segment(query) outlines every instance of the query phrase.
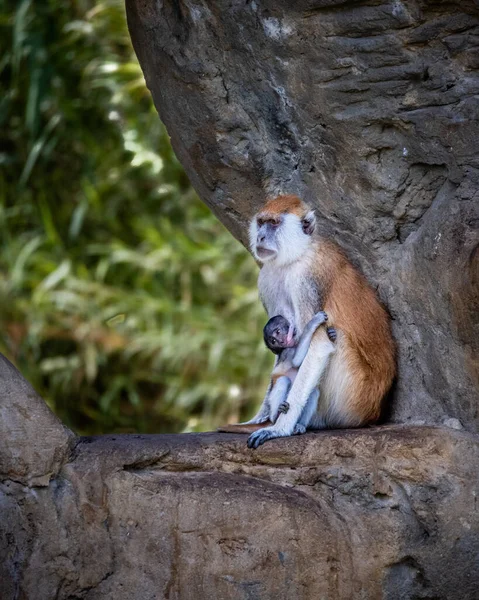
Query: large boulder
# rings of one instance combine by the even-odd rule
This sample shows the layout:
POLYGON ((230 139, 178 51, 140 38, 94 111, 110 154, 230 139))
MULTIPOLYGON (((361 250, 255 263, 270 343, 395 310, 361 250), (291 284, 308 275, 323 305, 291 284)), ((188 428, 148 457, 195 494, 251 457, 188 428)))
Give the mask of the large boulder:
POLYGON ((478 431, 478 329, 479 117, 479 5, 473 0, 432 1, 283 0, 126 0, 131 37, 157 108, 169 131, 175 150, 200 196, 238 239, 246 243, 247 221, 268 196, 279 193, 297 193, 315 206, 323 234, 335 238, 378 290, 390 312, 399 349, 399 373, 391 415, 392 421, 440 423, 455 418, 470 431, 478 431))
POLYGON ((276 440, 253 452, 245 447, 246 436, 225 434, 194 434, 147 436, 124 435, 80 439, 73 455, 47 487, 31 488, 6 479, 0 486, 0 598, 42 600, 222 599, 227 600, 260 599, 342 600, 352 598, 474 600, 479 588, 479 526, 478 493, 479 445, 477 436, 447 428, 391 426, 351 431, 323 432, 276 440))

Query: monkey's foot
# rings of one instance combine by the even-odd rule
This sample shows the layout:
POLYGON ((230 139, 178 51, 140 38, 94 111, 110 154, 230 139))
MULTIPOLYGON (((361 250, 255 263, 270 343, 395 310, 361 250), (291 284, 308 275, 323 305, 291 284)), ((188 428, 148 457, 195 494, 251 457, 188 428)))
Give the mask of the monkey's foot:
POLYGON ((262 423, 245 423, 229 424, 218 427, 217 430, 218 432, 231 433, 250 434, 272 424, 269 420, 262 423))
POLYGON ((303 425, 299 423, 297 423, 294 428, 293 433, 293 435, 300 435, 306 433, 306 427, 303 425))
POLYGON ((247 443, 248 448, 256 449, 267 441, 276 438, 281 437, 285 437, 284 433, 274 427, 269 427, 258 430, 249 436, 247 443))
POLYGON ((278 408, 278 412, 281 413, 286 414, 288 411, 290 407, 289 403, 286 401, 285 401, 281 403, 278 408))
POLYGON ((326 331, 329 338, 331 342, 336 342, 337 338, 337 334, 336 329, 332 327, 328 327, 326 331))

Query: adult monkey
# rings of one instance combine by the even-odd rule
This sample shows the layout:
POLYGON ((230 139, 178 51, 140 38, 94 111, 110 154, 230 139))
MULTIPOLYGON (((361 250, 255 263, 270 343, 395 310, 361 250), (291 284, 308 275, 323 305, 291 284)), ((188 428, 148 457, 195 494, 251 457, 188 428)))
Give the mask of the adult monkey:
MULTIPOLYGON (((335 244, 315 235, 315 215, 309 206, 294 195, 284 195, 268 201, 252 220, 250 228, 251 251, 262 264, 258 282, 260 297, 269 316, 282 315, 295 326, 299 335, 315 313, 323 309, 329 316, 328 324, 337 330, 337 340, 335 344, 330 341, 324 328, 319 328, 312 338, 309 350, 288 395, 289 411, 280 415, 274 424, 257 430, 248 438, 248 446, 254 448, 272 438, 292 435, 302 416, 308 413, 308 400, 316 387, 320 386, 320 396, 317 410, 309 421, 310 429, 356 427, 376 422, 380 415, 381 403, 393 380, 395 373, 395 352, 387 314, 363 276, 356 270, 335 244)), ((259 412, 248 424, 266 423, 269 417, 268 392, 259 412)))

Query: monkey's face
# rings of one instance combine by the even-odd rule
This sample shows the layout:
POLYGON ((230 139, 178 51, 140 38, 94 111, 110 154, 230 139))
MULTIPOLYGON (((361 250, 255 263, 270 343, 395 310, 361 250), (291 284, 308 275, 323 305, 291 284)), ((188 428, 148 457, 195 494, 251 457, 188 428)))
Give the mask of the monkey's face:
POLYGON ((315 215, 302 201, 299 207, 296 203, 290 208, 283 199, 291 197, 281 197, 267 203, 264 209, 253 218, 250 227, 250 246, 255 257, 262 263, 274 262, 280 265, 293 262, 299 258, 308 247, 315 224, 315 215))
POLYGON ((294 327, 283 317, 278 315, 270 319, 264 328, 263 332, 265 344, 270 350, 276 354, 279 354, 283 349, 296 346, 296 344, 294 327))
POLYGON ((280 251, 282 242, 281 237, 282 227, 284 223, 284 216, 260 213, 252 220, 251 242, 252 250, 255 255, 261 262, 265 262, 275 259, 280 251))

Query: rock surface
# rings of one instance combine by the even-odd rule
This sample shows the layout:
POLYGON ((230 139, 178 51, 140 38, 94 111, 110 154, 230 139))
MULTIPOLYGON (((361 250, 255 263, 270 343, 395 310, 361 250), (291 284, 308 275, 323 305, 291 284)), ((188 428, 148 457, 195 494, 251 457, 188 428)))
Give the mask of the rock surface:
POLYGON ((135 435, 76 438, 57 419, 9 361, 0 356, 1 416, 0 473, 0 599, 5 600, 115 600, 146 599, 191 600, 219 598, 226 600, 291 598, 341 600, 348 598, 466 600, 476 598, 479 587, 479 514, 478 505, 479 436, 460 430, 453 418, 447 427, 386 426, 359 430, 331 431, 275 440, 255 451, 246 448, 247 436, 226 434, 135 435))
POLYGON ((51 477, 56 475, 67 458, 74 442, 74 436, 51 411, 42 399, 9 361, 0 353, 0 475, 23 484, 39 486, 48 484, 51 477))
POLYGON ((390 310, 399 347, 399 374, 391 417, 392 421, 440 423, 453 418, 470 431, 478 431, 478 326, 479 120, 479 5, 473 0, 441 2, 430 0, 232 0, 127 0, 127 13, 133 42, 157 107, 169 131, 176 152, 200 196, 236 236, 245 243, 247 222, 268 194, 296 193, 315 205, 323 234, 335 238, 375 286, 390 310))
POLYGON ((0 486, 0 598, 5 599, 51 600, 214 599, 340 599, 359 598, 473 600, 479 588, 478 438, 472 434, 439 427, 390 426, 352 431, 314 433, 272 441, 257 451, 246 449, 246 436, 226 434, 130 435, 80 439, 73 455, 47 487, 31 488, 7 479, 0 486))

